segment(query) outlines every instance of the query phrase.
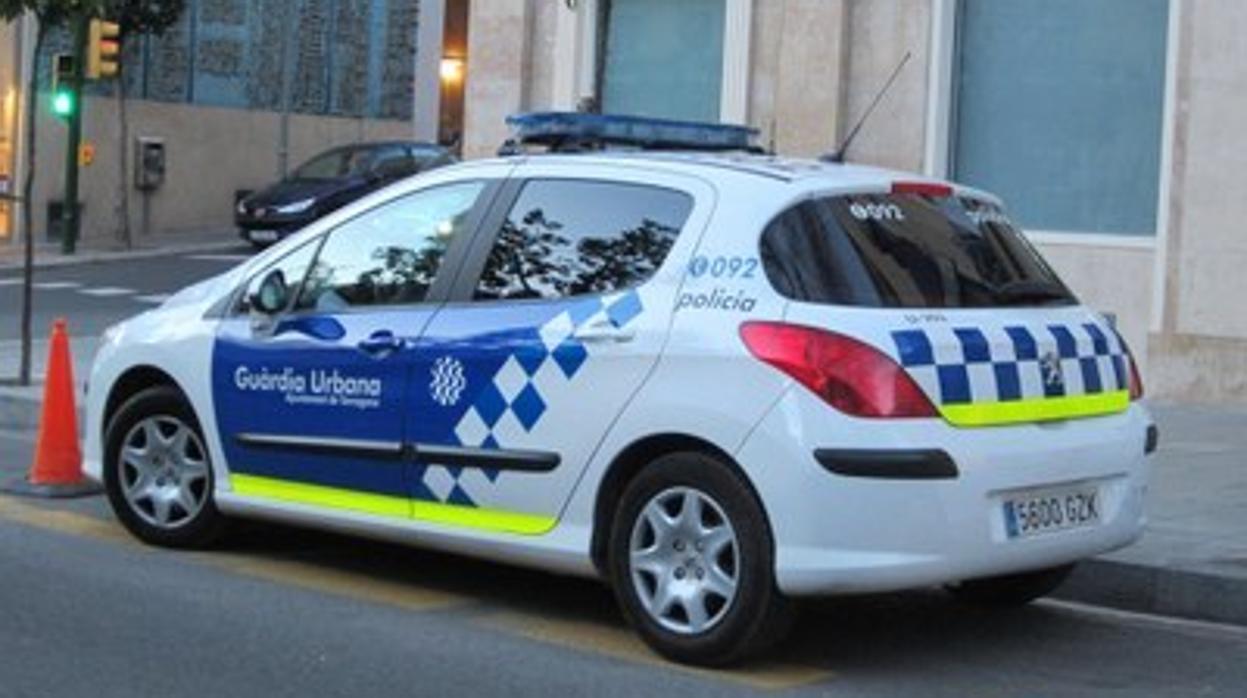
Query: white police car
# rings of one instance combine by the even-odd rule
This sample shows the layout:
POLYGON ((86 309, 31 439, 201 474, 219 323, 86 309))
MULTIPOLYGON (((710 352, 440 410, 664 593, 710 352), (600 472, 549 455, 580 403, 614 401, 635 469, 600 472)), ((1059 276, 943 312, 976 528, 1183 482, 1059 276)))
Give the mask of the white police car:
POLYGON ((988 194, 881 169, 705 150, 736 148, 742 131, 620 119, 546 116, 517 120, 523 140, 573 150, 613 140, 671 149, 525 155, 461 164, 404 181, 331 215, 235 270, 195 286, 107 333, 92 372, 86 447, 88 471, 103 481, 120 520, 143 541, 175 547, 208 544, 232 515, 301 522, 610 580, 629 619, 657 651, 682 661, 716 664, 737 660, 781 635, 794 597, 944 585, 960 596, 984 603, 1022 603, 1052 590, 1078 560, 1131 543, 1142 529, 1147 459, 1156 439, 1132 360, 1115 329, 1071 295, 988 194))

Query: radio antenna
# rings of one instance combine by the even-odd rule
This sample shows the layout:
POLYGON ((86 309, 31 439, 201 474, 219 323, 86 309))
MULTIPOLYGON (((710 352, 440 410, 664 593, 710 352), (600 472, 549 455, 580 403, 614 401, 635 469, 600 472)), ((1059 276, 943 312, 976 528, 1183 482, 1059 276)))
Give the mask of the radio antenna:
POLYGON ((833 163, 843 163, 848 150, 865 123, 899 76, 901 72, 912 56, 912 51, 907 51, 896 67, 883 87, 836 150, 819 158, 821 161, 833 163))

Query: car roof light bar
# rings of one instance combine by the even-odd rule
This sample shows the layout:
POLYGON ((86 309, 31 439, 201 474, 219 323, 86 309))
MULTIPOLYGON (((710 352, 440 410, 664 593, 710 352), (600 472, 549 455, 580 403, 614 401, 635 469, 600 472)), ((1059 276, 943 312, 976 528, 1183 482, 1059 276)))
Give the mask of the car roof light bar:
POLYGON ((526 145, 546 146, 550 152, 578 152, 603 149, 610 145, 647 150, 741 151, 761 152, 752 140, 759 134, 756 129, 743 126, 695 122, 643 117, 572 112, 539 112, 508 116, 506 121, 513 131, 513 137, 503 147, 499 154, 516 154, 526 145))

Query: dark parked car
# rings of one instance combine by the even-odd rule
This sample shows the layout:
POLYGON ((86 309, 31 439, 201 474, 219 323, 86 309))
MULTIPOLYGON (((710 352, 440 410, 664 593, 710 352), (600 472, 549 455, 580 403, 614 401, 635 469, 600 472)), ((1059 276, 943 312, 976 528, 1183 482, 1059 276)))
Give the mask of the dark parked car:
POLYGON ((448 150, 432 144, 413 142, 380 142, 356 144, 334 148, 318 155, 293 171, 284 179, 269 187, 246 196, 236 205, 235 218, 241 237, 258 246, 269 245, 325 215, 373 191, 406 177, 454 162, 455 158, 448 150))

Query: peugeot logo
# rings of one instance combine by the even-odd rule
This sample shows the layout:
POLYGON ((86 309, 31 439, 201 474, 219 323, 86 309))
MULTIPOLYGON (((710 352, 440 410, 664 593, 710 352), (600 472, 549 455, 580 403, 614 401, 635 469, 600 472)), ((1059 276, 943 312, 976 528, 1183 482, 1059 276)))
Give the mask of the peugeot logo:
POLYGON ((1060 387, 1064 385, 1063 371, 1061 365, 1059 357, 1053 352, 1049 352, 1041 357, 1039 365, 1043 382, 1046 387, 1060 387))

